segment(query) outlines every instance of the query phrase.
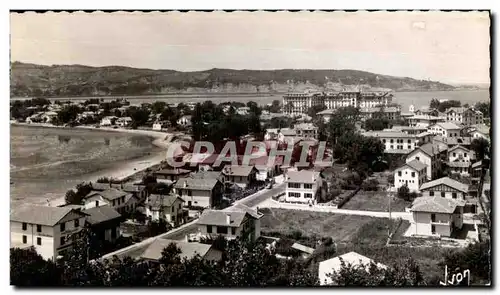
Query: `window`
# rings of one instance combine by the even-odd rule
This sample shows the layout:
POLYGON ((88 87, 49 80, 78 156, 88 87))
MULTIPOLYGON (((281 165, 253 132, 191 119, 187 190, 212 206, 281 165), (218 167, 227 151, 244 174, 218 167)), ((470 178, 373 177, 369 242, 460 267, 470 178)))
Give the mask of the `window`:
POLYGON ((174 207, 172 206, 171 212, 173 213, 174 211, 174 207))
POLYGON ((112 206, 115 206, 115 200, 112 201, 112 206))
POLYGON ((464 153, 464 157, 467 157, 467 153, 464 153))
POLYGON ((289 197, 300 198, 300 193, 290 192, 289 193, 289 197))
POLYGON ((434 191, 429 191, 429 196, 434 196, 434 191))
POLYGON ((211 225, 207 225, 207 233, 212 233, 212 226, 211 225))
POLYGON ((411 177, 415 177, 415 172, 411 172, 411 177))
POLYGON ((304 196, 306 198, 312 198, 312 194, 310 193, 305 193, 304 196))
POLYGON ((392 146, 391 144, 390 149, 394 149, 393 144, 392 146))
POLYGON ((432 234, 435 234, 436 232, 435 225, 432 225, 431 228, 432 234))
POLYGON ((392 139, 390 139, 390 143, 394 143, 394 140, 392 139))
POLYGON ((409 138, 407 142, 409 143, 407 144, 411 144, 411 140, 409 138))
POLYGON ((123 204, 124 202, 125 204, 125 196, 122 196, 121 200, 123 204))
POLYGON ((120 205, 120 199, 117 200, 117 205, 120 205))
POLYGON ((188 196, 192 196, 192 191, 190 190, 187 191, 188 196))
POLYGON ((80 225, 80 219, 75 219, 75 227, 79 227, 80 225))
POLYGON ((22 230, 27 230, 27 224, 26 223, 22 223, 22 230))
POLYGON ((60 237, 60 244, 61 246, 65 244, 65 237, 60 237))
POLYGON ((452 198, 455 199, 457 198, 457 193, 452 193, 452 198))
POLYGON ((445 192, 441 192, 441 197, 445 197, 445 192))
POLYGON ((111 236, 113 239, 116 238, 117 235, 116 228, 112 228, 114 229, 111 229, 111 236))
POLYGON ((37 225, 37 232, 42 232, 42 226, 41 225, 37 225))
POLYGON ((418 162, 420 159, 419 157, 415 157, 415 158, 418 162))
POLYGON ((95 207, 99 207, 99 201, 95 201, 95 207))
POLYGON ((288 186, 290 188, 300 188, 300 183, 289 183, 288 186))
POLYGON ((65 223, 64 222, 60 224, 60 230, 61 232, 65 231, 66 227, 65 229, 65 223))
POLYGON ((453 157, 456 157, 456 153, 453 153, 453 157))
POLYGON ((37 245, 42 245, 42 238, 41 237, 37 237, 37 245))
POLYGON ((431 214, 431 221, 434 222, 436 221, 436 219, 435 216, 436 218, 435 214, 431 214))
POLYGON ((304 184, 304 188, 307 189, 312 189, 312 184, 304 184))
POLYGON ((381 141, 385 144, 386 143, 386 139, 384 139, 381 141))
POLYGON ((23 244, 26 244, 27 242, 27 237, 28 236, 24 235, 22 237, 23 244))
POLYGON ((236 228, 231 228, 231 233, 232 235, 236 235, 236 228))
POLYGON ((220 234, 227 234, 228 232, 228 228, 224 226, 217 226, 217 233, 220 234))

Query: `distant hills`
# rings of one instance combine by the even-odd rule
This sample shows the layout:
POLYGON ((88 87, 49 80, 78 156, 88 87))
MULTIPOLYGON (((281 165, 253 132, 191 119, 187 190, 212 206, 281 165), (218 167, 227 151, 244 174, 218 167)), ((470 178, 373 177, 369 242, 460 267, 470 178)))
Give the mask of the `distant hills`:
POLYGON ((455 90, 454 86, 433 81, 419 80, 406 77, 396 77, 355 70, 306 70, 294 69, 272 70, 248 70, 214 69, 204 71, 184 72, 169 70, 159 70, 143 69, 117 66, 95 67, 79 65, 57 65, 49 66, 15 62, 11 66, 11 97, 42 97, 132 95, 189 94, 215 93, 226 94, 248 94, 285 93, 291 91, 301 92, 308 89, 321 90, 341 90, 345 88, 360 87, 366 89, 377 90, 391 89, 395 91, 424 91, 455 90))

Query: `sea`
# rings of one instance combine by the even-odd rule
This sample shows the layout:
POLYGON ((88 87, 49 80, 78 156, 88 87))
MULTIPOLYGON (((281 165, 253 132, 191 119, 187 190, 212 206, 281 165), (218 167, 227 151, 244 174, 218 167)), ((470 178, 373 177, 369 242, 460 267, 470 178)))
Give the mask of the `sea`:
MULTIPOLYGON (((160 149, 154 146, 151 137, 95 130, 83 130, 11 125, 10 145, 11 153, 10 174, 11 178, 10 193, 11 202, 27 202, 40 203, 63 196, 67 190, 73 188, 79 183, 100 171, 118 169, 130 160, 148 156, 155 153, 161 153, 160 149)), ((394 102, 401 104, 403 112, 407 112, 411 104, 418 108, 428 105, 433 98, 440 100, 457 100, 472 105, 478 102, 485 102, 490 100, 489 90, 479 90, 477 91, 446 91, 424 92, 396 92, 394 96, 394 102)), ((212 101, 216 103, 231 101, 238 101, 242 102, 253 101, 263 105, 282 99, 281 95, 170 95, 166 96, 154 96, 126 97, 133 104, 150 103, 159 100, 171 103, 212 101)), ((87 98, 56 98, 60 100, 83 100, 87 98)), ((115 99, 109 97, 105 100, 115 99)))

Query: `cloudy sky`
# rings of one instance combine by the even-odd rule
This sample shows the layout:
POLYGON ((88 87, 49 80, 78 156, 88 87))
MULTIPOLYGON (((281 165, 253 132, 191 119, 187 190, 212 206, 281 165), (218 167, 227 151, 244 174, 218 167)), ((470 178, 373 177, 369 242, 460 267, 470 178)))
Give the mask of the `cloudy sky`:
POLYGON ((11 14, 11 60, 41 64, 81 64, 94 66, 117 65, 146 68, 188 71, 216 68, 251 69, 351 69, 364 70, 383 74, 435 80, 451 83, 489 83, 489 31, 490 21, 487 13, 407 12, 389 13, 385 12, 331 13, 320 12, 310 13, 271 12, 205 13, 122 13, 103 13, 91 14, 79 13, 11 14))

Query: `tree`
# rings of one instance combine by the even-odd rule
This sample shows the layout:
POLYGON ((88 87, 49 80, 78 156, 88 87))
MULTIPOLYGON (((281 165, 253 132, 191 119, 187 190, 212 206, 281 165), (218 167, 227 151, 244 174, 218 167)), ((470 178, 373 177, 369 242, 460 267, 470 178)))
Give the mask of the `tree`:
POLYGON ((332 141, 333 147, 337 142, 338 138, 343 135, 348 136, 356 131, 355 121, 356 123, 359 119, 359 109, 352 107, 343 107, 336 110, 332 115, 328 123, 327 132, 330 137, 332 141))
POLYGON ((154 115, 155 114, 161 114, 166 107, 166 103, 163 101, 156 101, 152 104, 151 109, 154 115))
POLYGON ((269 108, 269 112, 274 113, 279 113, 281 110, 281 104, 279 100, 273 100, 270 107, 269 108))
POLYGON ((475 152, 476 156, 476 158, 478 161, 482 160, 486 157, 490 158, 490 144, 486 139, 482 138, 475 138, 471 143, 471 149, 475 152))
POLYGON ((69 123, 75 121, 77 117, 80 112, 80 108, 76 105, 70 105, 62 108, 57 114, 57 120, 62 123, 69 123))
POLYGON ((317 114, 318 113, 326 109, 326 106, 323 104, 319 105, 315 105, 309 108, 307 112, 308 115, 313 118, 316 118, 317 114))
POLYGON ((33 247, 27 249, 11 248, 10 251, 10 284, 16 286, 34 286, 38 287, 45 286, 59 286, 58 277, 58 270, 53 262, 44 260, 36 251, 33 247))
POLYGON ((377 130, 382 130, 388 128, 389 128, 390 122, 388 119, 384 118, 370 118, 365 121, 365 129, 369 131, 372 130, 379 131, 377 130))
POLYGON ((82 182, 82 183, 76 185, 76 192, 72 190, 70 190, 66 193, 65 198, 66 204, 71 204, 80 205, 82 202, 83 198, 89 194, 92 190, 92 188, 91 184, 82 182))
POLYGON ((488 102, 479 102, 475 104, 474 108, 482 112, 484 118, 490 118, 491 114, 491 104, 488 102))

